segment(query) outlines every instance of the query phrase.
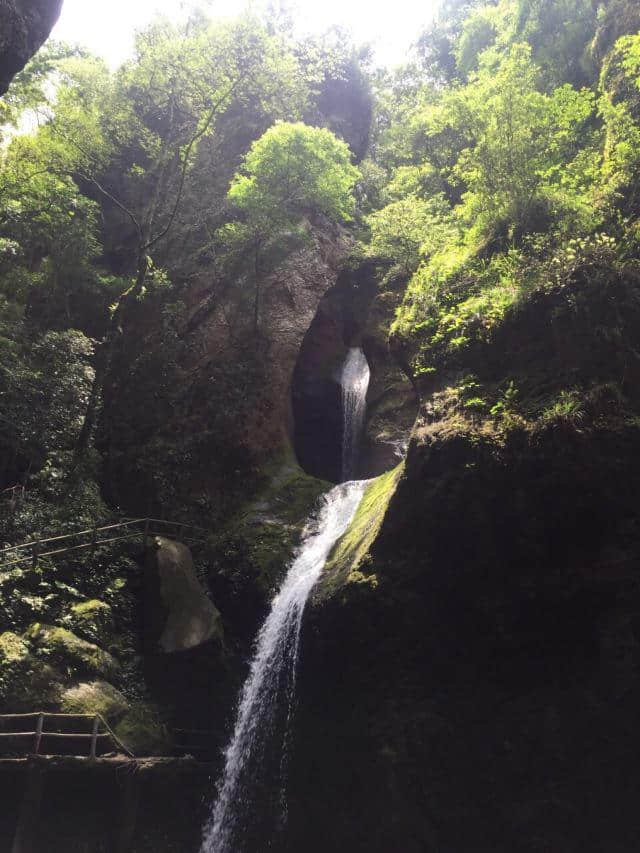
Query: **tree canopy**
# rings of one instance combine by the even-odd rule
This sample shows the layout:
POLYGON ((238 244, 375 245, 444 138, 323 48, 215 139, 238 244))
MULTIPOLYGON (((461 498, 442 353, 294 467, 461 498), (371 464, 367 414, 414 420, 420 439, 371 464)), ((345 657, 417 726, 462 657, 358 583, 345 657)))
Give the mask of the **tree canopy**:
MULTIPOLYGON (((113 461, 142 422, 154 436, 183 383, 189 334, 214 313, 222 314, 247 372, 259 386, 261 293, 278 265, 305 245, 323 221, 350 233, 355 253, 381 265, 381 288, 392 282, 400 302, 391 333, 411 353, 412 369, 429 371, 496 327, 509 310, 554 279, 553 264, 564 269, 575 241, 633 254, 639 201, 637 173, 640 144, 640 70, 637 8, 627 0, 446 0, 402 67, 374 70, 370 50, 336 29, 322 37, 298 38, 286 17, 249 15, 218 22, 198 13, 179 27, 160 19, 138 34, 134 56, 115 71, 81 49, 50 43, 18 77, 2 102, 3 144, 0 153, 0 307, 5 365, 1 395, 15 409, 15 393, 42 361, 40 354, 54 347, 60 384, 84 376, 68 430, 55 430, 34 455, 63 453, 98 447, 113 461)), ((32 430, 17 411, 0 439, 12 448, 14 474, 28 470, 32 430)), ((168 440, 155 446, 174 464, 177 454, 168 440)))
POLYGON ((347 221, 353 218, 355 203, 353 190, 360 172, 351 164, 349 148, 327 128, 314 128, 301 123, 279 122, 253 143, 244 160, 241 172, 234 177, 229 192, 229 200, 246 214, 249 220, 265 219, 271 221, 293 219, 308 210, 314 210, 336 221, 347 221))

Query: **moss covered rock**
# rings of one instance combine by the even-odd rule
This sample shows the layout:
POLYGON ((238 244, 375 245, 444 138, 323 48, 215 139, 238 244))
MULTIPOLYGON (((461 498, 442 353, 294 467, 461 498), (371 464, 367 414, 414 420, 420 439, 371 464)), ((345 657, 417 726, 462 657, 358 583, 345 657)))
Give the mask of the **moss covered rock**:
POLYGON ((259 496, 233 518, 211 543, 208 557, 210 568, 210 587, 228 626, 248 640, 252 640, 274 590, 282 579, 299 543, 307 520, 319 498, 331 486, 327 483, 305 474, 295 461, 292 451, 288 452, 275 462, 267 473, 268 481, 259 496))
POLYGON ((26 642, 16 634, 12 632, 4 632, 0 637, 0 665, 5 666, 10 666, 16 663, 22 662, 28 658, 29 652, 29 648, 26 642))
POLYGON ((0 703, 5 711, 15 711, 48 710, 56 707, 62 690, 63 676, 47 662, 37 659, 30 651, 29 645, 23 638, 12 632, 6 632, 0 635, 0 703))
POLYGON ((61 710, 66 713, 89 714, 100 714, 110 722, 120 719, 129 709, 129 701, 112 685, 105 681, 81 682, 80 683, 64 691, 60 700, 61 710))
POLYGON ((357 583, 366 583, 373 587, 377 586, 377 577, 366 568, 369 561, 369 550, 379 532, 390 501, 394 493, 403 469, 403 463, 390 471, 372 480, 365 492, 351 524, 345 534, 336 544, 326 564, 314 595, 315 600, 332 595, 345 585, 357 583))
POLYGON ((115 728, 115 734, 126 747, 137 756, 164 755, 171 754, 171 743, 169 735, 155 708, 143 703, 137 703, 122 718, 115 728))
POLYGON ((113 656, 95 644, 84 640, 65 628, 38 623, 34 623, 30 626, 25 635, 35 647, 38 655, 52 661, 59 669, 71 675, 112 676, 118 671, 119 665, 113 656))
POLYGON ((100 645, 106 644, 113 634, 114 628, 112 608, 105 602, 95 599, 77 602, 71 607, 68 617, 68 622, 75 632, 90 641, 100 645))

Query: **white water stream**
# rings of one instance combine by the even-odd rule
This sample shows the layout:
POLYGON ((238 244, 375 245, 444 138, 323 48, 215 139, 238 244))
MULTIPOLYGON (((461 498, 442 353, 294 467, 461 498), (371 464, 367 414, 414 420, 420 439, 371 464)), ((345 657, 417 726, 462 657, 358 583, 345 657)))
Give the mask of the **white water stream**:
MULTIPOLYGON (((348 527, 362 498, 367 481, 353 481, 336 486, 324 496, 322 508, 314 528, 309 530, 257 637, 256 648, 249 675, 242 689, 233 736, 225 754, 225 768, 210 821, 205 830, 201 853, 236 853, 243 849, 242 840, 235 835, 243 829, 238 807, 247 796, 244 783, 251 780, 253 772, 259 769, 253 765, 263 752, 263 740, 272 735, 281 695, 282 674, 285 669, 291 675, 287 701, 292 702, 302 617, 307 598, 322 570, 332 546, 348 527)), ((281 736, 286 742, 286 730, 281 736)), ((286 713, 290 716, 291 703, 286 713)))
POLYGON ((342 454, 342 480, 351 480, 357 473, 358 453, 366 409, 366 397, 370 376, 369 365, 362 349, 353 347, 349 350, 341 372, 340 380, 342 389, 343 427, 342 454))
MULTIPOLYGON (((249 674, 241 691, 233 735, 225 753, 225 765, 210 819, 204 831, 201 853, 241 853, 251 846, 250 837, 256 830, 261 810, 272 808, 281 814, 270 815, 272 825, 286 816, 285 783, 289 726, 294 709, 296 672, 303 612, 310 592, 321 573, 332 547, 346 531, 354 516, 369 481, 342 482, 325 494, 317 518, 309 524, 296 558, 292 563, 257 637, 249 674), (273 804, 273 780, 265 779, 266 765, 273 764, 274 755, 279 768, 280 799, 273 804), (260 784, 268 793, 268 803, 260 803, 260 784)), ((358 444, 364 418, 369 368, 361 349, 351 348, 341 372, 344 417, 343 464, 345 479, 355 470, 358 444)), ((263 838, 261 850, 270 844, 263 838)))

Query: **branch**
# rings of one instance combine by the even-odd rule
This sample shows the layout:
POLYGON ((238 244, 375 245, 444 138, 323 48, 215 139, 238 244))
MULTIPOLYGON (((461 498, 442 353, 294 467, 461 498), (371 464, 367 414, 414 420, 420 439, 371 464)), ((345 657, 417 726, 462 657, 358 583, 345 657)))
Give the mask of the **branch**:
POLYGON ((164 229, 146 243, 144 247, 144 251, 148 251, 168 233, 174 222, 181 202, 191 153, 195 145, 206 133, 209 129, 218 111, 223 104, 232 94, 244 78, 244 76, 240 76, 233 84, 224 95, 223 94, 213 106, 205 122, 200 129, 198 129, 188 143, 185 150, 183 159, 177 196, 167 224, 164 229))
POLYGON ((101 185, 94 176, 87 175, 81 172, 77 172, 81 177, 95 186, 98 190, 101 193, 129 217, 134 225, 139 236, 141 239, 142 231, 137 219, 133 213, 121 202, 101 185))
MULTIPOLYGON (((139 241, 142 242, 142 231, 137 219, 133 213, 119 200, 101 185, 95 177, 77 169, 75 170, 71 169, 67 172, 72 175, 74 171, 83 178, 95 186, 101 194, 105 196, 130 218, 135 227, 139 237, 139 241)), ((49 126, 54 134, 73 145, 90 163, 92 159, 92 155, 74 138, 61 133, 54 121, 49 126)))

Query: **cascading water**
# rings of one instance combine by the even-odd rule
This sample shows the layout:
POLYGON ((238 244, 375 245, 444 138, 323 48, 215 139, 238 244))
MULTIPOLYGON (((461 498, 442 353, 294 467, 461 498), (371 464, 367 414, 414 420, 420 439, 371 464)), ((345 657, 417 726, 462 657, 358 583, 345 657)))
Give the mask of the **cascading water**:
POLYGON ((366 408, 366 397, 370 376, 369 365, 362 349, 353 347, 349 350, 342 369, 340 379, 342 390, 343 424, 342 453, 342 480, 347 481, 355 476, 358 462, 358 453, 366 408))
MULTIPOLYGON (((322 570, 333 545, 346 531, 362 498, 368 480, 344 482, 326 493, 318 517, 307 529, 301 547, 272 603, 270 612, 258 634, 249 674, 241 691, 233 735, 225 753, 225 769, 218 786, 218 796, 204 834, 201 853, 250 853, 272 846, 267 838, 274 833, 286 815, 285 782, 289 726, 294 708, 296 669, 303 612, 309 595, 322 570)), ((343 480, 348 481, 355 474, 359 441, 364 421, 369 375, 369 367, 362 349, 350 348, 340 375, 343 410, 343 433, 342 456, 343 480)))
POLYGON ((265 850, 269 845, 257 824, 265 810, 265 802, 259 802, 260 794, 267 797, 266 810, 270 812, 271 832, 286 812, 283 788, 288 728, 293 708, 296 668, 303 611, 310 592, 321 572, 333 545, 347 529, 363 496, 368 481, 354 481, 340 484, 325 494, 318 519, 307 531, 297 557, 292 564, 258 635, 250 671, 241 693, 233 736, 225 754, 225 767, 210 821, 205 829, 201 853, 237 853, 254 849, 265 850), (252 837, 262 838, 256 847, 250 847, 252 837))

